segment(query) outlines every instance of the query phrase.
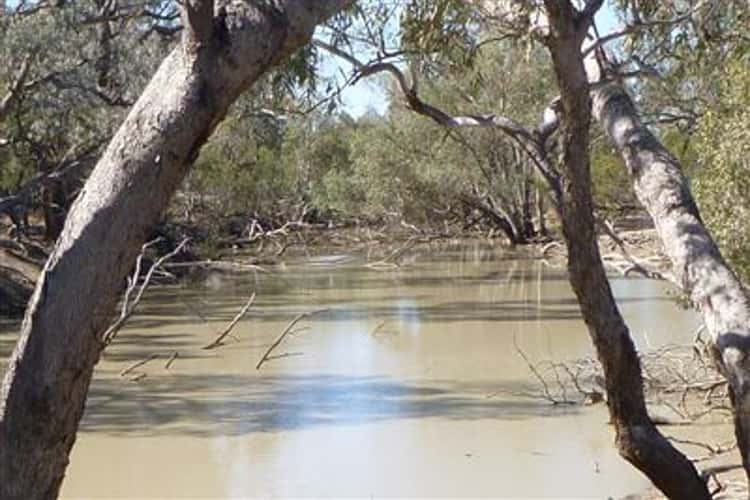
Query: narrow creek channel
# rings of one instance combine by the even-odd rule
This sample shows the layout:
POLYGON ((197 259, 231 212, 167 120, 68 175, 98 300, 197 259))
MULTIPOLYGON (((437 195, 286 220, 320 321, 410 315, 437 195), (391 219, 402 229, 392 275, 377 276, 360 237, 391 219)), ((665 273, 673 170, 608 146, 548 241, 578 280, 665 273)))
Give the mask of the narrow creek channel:
MULTIPOLYGON (((345 256, 290 262, 279 272, 241 276, 213 275, 195 285, 152 288, 137 314, 104 355, 92 384, 89 401, 62 493, 62 498, 281 497, 619 497, 643 490, 649 483, 616 455, 604 405, 560 408, 527 394, 538 390, 527 366, 514 347, 514 339, 530 359, 563 361, 592 355, 591 345, 564 273, 539 261, 510 258, 501 250, 477 243, 451 247, 439 252, 415 253, 403 268, 383 271, 365 268, 363 256, 345 256), (266 348, 298 312, 328 308, 298 325, 303 329, 288 338, 258 372, 254 367, 266 348), (225 347, 209 351, 200 349, 224 327, 254 290, 258 298, 225 347), (122 369, 155 353, 161 356, 132 372, 146 375, 135 383, 119 375, 122 369), (165 362, 174 351, 180 354, 167 371, 165 362)), ((612 277, 612 287, 640 349, 676 342, 689 342, 699 319, 676 306, 665 283, 612 277)), ((18 326, 0 323, 0 355, 5 359, 12 348, 18 326)))

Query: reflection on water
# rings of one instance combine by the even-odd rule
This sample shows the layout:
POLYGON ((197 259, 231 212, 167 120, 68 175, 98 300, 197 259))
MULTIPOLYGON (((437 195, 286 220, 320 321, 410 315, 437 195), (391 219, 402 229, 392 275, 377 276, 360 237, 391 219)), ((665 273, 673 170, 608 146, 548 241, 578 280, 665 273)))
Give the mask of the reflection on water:
MULTIPOLYGON (((138 314, 102 359, 92 386, 88 407, 63 490, 63 497, 392 496, 619 496, 641 490, 647 482, 615 454, 604 407, 559 409, 523 394, 535 389, 525 364, 514 351, 513 336, 531 359, 565 360, 592 354, 590 343, 564 274, 537 261, 504 259, 500 252, 477 244, 414 257, 405 268, 385 272, 366 269, 363 258, 348 256, 287 264, 283 273, 240 277, 212 276, 202 288, 154 288, 138 314), (277 357, 257 372, 254 367, 263 352, 296 313, 325 308, 279 348, 277 357), (200 350, 225 325, 253 290, 259 292, 255 306, 234 332, 235 340, 215 351, 200 350), (124 381, 118 374, 125 366, 155 353, 162 355, 139 370, 148 375, 137 383, 124 381), (165 360, 176 350, 180 356, 168 371, 165 360)), ((641 348, 690 339, 697 318, 673 305, 663 283, 632 279, 612 279, 613 290, 641 348)), ((14 335, 0 334, 0 352, 6 356, 14 335)))

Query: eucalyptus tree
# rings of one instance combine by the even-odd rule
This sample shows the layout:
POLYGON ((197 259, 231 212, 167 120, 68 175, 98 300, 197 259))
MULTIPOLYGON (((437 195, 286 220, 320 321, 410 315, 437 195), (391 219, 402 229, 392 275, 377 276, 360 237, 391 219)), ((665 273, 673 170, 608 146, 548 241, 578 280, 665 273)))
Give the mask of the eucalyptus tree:
POLYGON ((202 1, 183 2, 181 42, 168 54, 104 152, 71 209, 64 228, 38 282, 25 317, 19 341, 11 357, 0 394, 0 496, 7 499, 54 498, 58 494, 83 409, 94 367, 105 345, 102 338, 116 306, 118 293, 140 248, 203 145, 237 97, 271 67, 279 63, 308 42, 316 25, 349 5, 347 0, 303 1, 289 0, 268 4, 202 1))
POLYGON ((52 3, 40 2, 21 2, 5 7, 0 18, 0 59, 6 62, 0 73, 0 93, 4 93, 0 107, 0 154, 3 165, 0 186, 13 195, 0 200, 0 213, 29 204, 32 198, 40 198, 48 238, 53 241, 60 232, 68 208, 80 184, 127 111, 140 93, 153 70, 172 44, 172 37, 158 34, 153 28, 169 26, 177 16, 174 6, 154 0, 129 4, 100 0, 52 3))
POLYGON ((643 385, 637 352, 611 292, 596 241, 590 170, 590 126, 594 117, 617 149, 632 179, 635 194, 651 216, 673 266, 676 279, 700 311, 713 340, 718 361, 729 382, 734 407, 736 435, 745 468, 750 474, 750 368, 744 363, 750 353, 750 300, 734 272, 728 267, 699 214, 680 164, 644 123, 623 84, 623 78, 643 75, 646 63, 644 57, 621 58, 625 52, 609 51, 606 45, 655 28, 669 27, 666 38, 689 22, 702 28, 714 20, 715 11, 736 6, 746 17, 748 6, 738 2, 670 2, 630 1, 620 4, 627 25, 617 32, 599 37, 593 20, 604 1, 590 0, 575 5, 571 1, 517 2, 415 2, 418 7, 405 10, 404 50, 393 50, 381 42, 370 61, 361 61, 346 51, 346 41, 328 49, 353 63, 359 76, 385 72, 392 76, 408 108, 450 128, 487 127, 502 131, 523 148, 553 192, 568 249, 569 278, 605 373, 608 404, 620 453, 642 471, 670 498, 709 498, 709 493, 693 465, 664 438, 649 419, 643 395, 643 385), (545 47, 550 55, 560 96, 544 111, 541 123, 532 128, 494 111, 460 113, 442 109, 425 100, 409 56, 417 45, 429 54, 439 50, 442 31, 453 41, 446 49, 451 56, 463 54, 455 41, 466 39, 474 48, 508 36, 545 47), (483 35, 481 25, 490 26, 488 37, 483 35), (472 19, 471 23, 455 23, 454 19, 472 19))
MULTIPOLYGON (((596 118, 623 158, 638 197, 653 218, 678 281, 700 308, 732 393, 738 442, 746 469, 750 471, 750 369, 746 365, 750 333, 750 305, 744 290, 703 224, 678 161, 645 125, 620 81, 629 68, 606 52, 603 39, 585 47, 603 0, 591 0, 575 5, 568 0, 513 2, 412 1, 403 12, 404 47, 378 46, 372 60, 354 61, 358 77, 384 72, 392 75, 408 109, 450 128, 491 128, 505 134, 520 149, 548 185, 560 216, 568 249, 570 281, 605 372, 608 405, 620 452, 671 498, 709 498, 709 492, 693 465, 660 434, 647 414, 637 353, 611 292, 596 243, 590 173, 590 125, 596 118), (532 127, 499 112, 447 111, 425 100, 418 78, 442 67, 441 41, 448 40, 448 64, 465 64, 475 46, 510 36, 546 49, 560 96, 552 101, 539 124, 532 127), (484 22, 494 26, 490 39, 481 39, 484 22)), ((311 2, 289 0, 267 3, 209 2, 184 2, 182 40, 165 60, 110 143, 73 206, 64 229, 38 283, 2 387, 0 413, 0 493, 6 498, 45 498, 57 495, 82 411, 93 368, 104 346, 101 337, 115 308, 117 293, 137 252, 204 143, 243 90, 310 40, 315 25, 350 4, 347 0, 311 2)), ((724 2, 704 2, 688 5, 668 2, 678 15, 667 20, 659 2, 631 1, 626 4, 632 23, 622 36, 654 26, 680 23, 724 2)), ((329 45, 341 53, 349 23, 332 28, 329 45)), ((383 27, 375 36, 386 39, 393 34, 383 27)), ((388 12, 394 12, 393 2, 384 2, 388 12)))

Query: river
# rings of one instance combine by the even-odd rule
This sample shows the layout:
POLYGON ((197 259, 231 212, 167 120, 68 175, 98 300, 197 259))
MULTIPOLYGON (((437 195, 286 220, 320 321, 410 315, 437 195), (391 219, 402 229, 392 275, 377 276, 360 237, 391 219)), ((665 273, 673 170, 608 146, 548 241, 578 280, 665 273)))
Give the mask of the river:
MULTIPOLYGON (((400 269, 376 270, 365 267, 364 257, 343 255, 322 259, 297 258, 274 272, 238 275, 212 274, 198 284, 154 287, 99 364, 62 493, 62 498, 283 497, 619 497, 643 490, 649 482, 616 455, 604 405, 565 407, 528 395, 539 388, 514 344, 531 360, 565 361, 594 354, 564 272, 537 260, 519 259, 500 249, 478 242, 412 253, 400 269), (227 323, 254 290, 258 299, 225 346, 211 351, 201 350, 227 323), (259 371, 254 367, 266 349, 297 313, 327 309, 303 321, 259 371), (160 356, 123 377, 119 373, 134 362, 155 355, 160 356), (175 351, 179 354, 167 370, 164 364, 175 351)), ((664 282, 612 277, 613 291, 641 350, 673 342, 689 342, 699 319, 675 305, 664 282)), ((16 326, 0 325, 0 355, 6 357, 13 343, 16 326)))

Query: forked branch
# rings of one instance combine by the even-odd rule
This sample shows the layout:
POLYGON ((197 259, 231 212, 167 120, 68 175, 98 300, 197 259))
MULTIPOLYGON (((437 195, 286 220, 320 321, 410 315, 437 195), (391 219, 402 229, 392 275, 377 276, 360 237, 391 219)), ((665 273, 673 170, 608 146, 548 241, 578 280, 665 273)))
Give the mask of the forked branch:
POLYGON ((245 315, 253 303, 256 297, 256 293, 254 291, 249 299, 223 331, 210 343, 204 346, 203 349, 206 350, 212 349, 222 345, 224 340, 231 332, 236 325, 245 315))
POLYGON ((128 279, 128 284, 123 298, 120 315, 117 319, 105 332, 102 337, 102 342, 106 345, 110 344, 125 324, 135 311, 151 281, 156 270, 161 267, 163 263, 180 253, 189 240, 186 238, 173 250, 157 259, 151 266, 138 287, 138 283, 142 268, 142 264, 146 251, 161 239, 157 238, 144 244, 140 253, 136 260, 135 268, 132 274, 128 279), (135 292, 135 296, 131 299, 135 292))

